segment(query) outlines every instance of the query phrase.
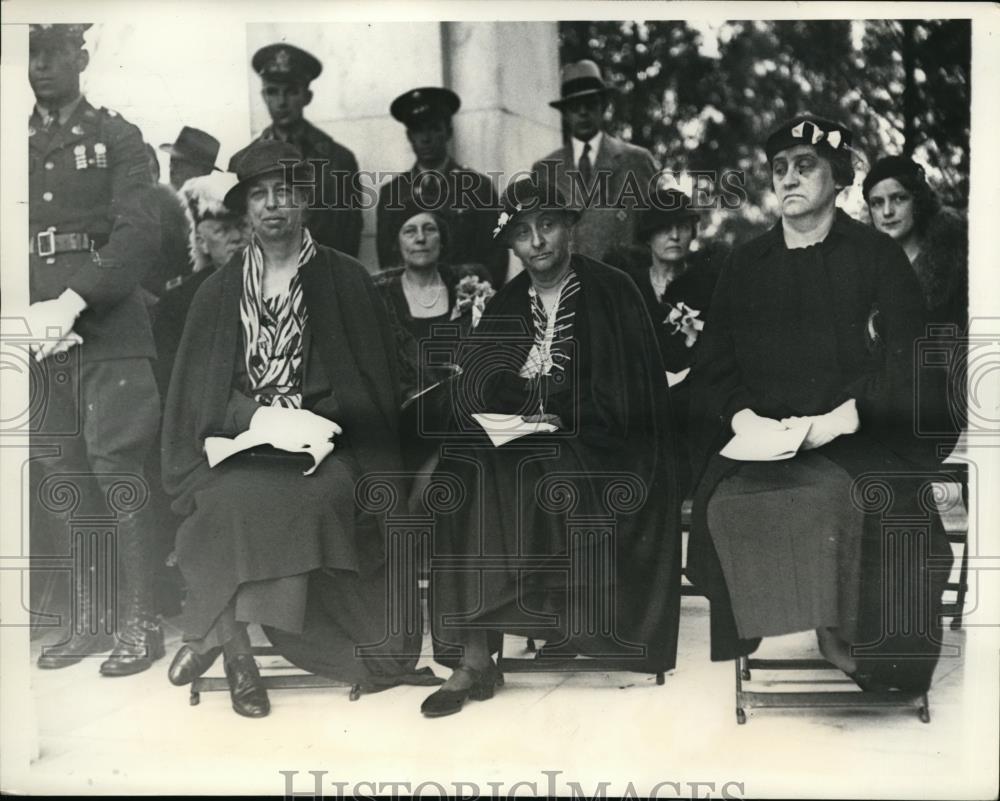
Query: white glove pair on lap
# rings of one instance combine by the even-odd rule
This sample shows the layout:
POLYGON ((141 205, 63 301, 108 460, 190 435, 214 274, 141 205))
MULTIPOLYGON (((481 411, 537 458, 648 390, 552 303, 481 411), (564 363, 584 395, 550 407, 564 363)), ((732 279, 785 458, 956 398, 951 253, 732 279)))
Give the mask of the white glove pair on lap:
POLYGON ((749 408, 744 409, 733 416, 731 423, 734 434, 756 435, 765 434, 769 431, 781 431, 808 423, 810 428, 800 448, 806 450, 819 448, 840 436, 854 433, 861 427, 855 399, 850 399, 826 414, 810 416, 797 416, 784 418, 780 420, 759 416, 749 408))

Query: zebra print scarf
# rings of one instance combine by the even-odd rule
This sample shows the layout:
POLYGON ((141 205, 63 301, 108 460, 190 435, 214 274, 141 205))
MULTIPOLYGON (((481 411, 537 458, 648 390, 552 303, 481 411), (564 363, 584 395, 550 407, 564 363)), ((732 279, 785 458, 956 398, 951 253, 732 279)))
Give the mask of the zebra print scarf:
MULTIPOLYGON (((264 299, 262 286, 264 256, 258 240, 255 235, 244 252, 243 283, 240 312, 244 342, 245 365, 253 398, 259 403, 290 408, 302 408, 302 390, 303 334, 307 316, 298 272, 292 277, 287 293, 264 299)), ((317 249, 308 230, 303 228, 298 269, 314 257, 317 249)))
POLYGON ((575 297, 580 289, 580 282, 575 272, 570 270, 561 286, 556 305, 551 315, 547 314, 543 303, 533 287, 529 287, 529 293, 534 333, 533 343, 524 365, 519 372, 520 377, 530 379, 542 375, 550 375, 553 370, 564 372, 570 357, 565 346, 572 336, 576 307, 575 297))

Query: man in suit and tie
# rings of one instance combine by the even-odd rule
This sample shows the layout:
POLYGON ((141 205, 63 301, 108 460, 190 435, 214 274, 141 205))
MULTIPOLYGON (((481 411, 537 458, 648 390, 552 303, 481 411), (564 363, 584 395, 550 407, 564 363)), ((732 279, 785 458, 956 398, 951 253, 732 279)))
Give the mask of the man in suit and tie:
POLYGON ((644 148, 627 143, 603 131, 603 114, 608 102, 609 87, 605 83, 598 67, 593 61, 586 60, 566 65, 563 70, 560 97, 549 104, 561 112, 571 135, 570 142, 534 164, 532 169, 540 182, 555 183, 573 207, 581 211, 581 218, 574 228, 574 251, 602 261, 610 249, 635 244, 639 213, 647 200, 653 179, 659 168, 652 154, 644 148))

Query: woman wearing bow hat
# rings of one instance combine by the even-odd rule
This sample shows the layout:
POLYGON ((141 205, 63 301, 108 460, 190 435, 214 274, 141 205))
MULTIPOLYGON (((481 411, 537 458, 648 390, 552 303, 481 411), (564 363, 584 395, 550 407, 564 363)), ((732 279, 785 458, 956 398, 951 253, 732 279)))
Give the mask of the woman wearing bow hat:
POLYGON ((706 591, 712 604, 712 659, 728 659, 753 652, 763 637, 815 629, 822 654, 866 690, 897 688, 921 693, 928 689, 940 650, 941 630, 937 612, 951 554, 938 513, 923 501, 934 475, 919 471, 928 458, 926 443, 914 436, 914 343, 923 333, 924 314, 918 286, 901 248, 836 208, 836 197, 854 179, 851 133, 838 122, 804 115, 781 125, 764 144, 782 219, 772 230, 736 249, 721 273, 692 374, 692 409, 703 435, 697 447, 696 486, 688 566, 692 580, 706 591), (885 524, 897 514, 923 521, 905 534, 885 524), (907 618, 910 609, 925 610, 919 620, 907 618))

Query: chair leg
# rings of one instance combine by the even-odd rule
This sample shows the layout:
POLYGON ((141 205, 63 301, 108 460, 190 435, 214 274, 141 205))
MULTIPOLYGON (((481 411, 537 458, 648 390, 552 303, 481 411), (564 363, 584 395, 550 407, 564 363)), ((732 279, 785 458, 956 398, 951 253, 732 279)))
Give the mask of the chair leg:
POLYGON ((968 580, 968 542, 967 538, 964 544, 956 600, 957 613, 953 617, 950 626, 951 630, 956 631, 960 630, 962 627, 968 580))
POLYGON ((737 657, 734 662, 735 670, 735 689, 736 711, 736 717, 738 725, 744 725, 746 722, 746 714, 743 705, 744 701, 742 683, 744 679, 744 675, 749 676, 749 673, 745 665, 745 657, 737 657))

